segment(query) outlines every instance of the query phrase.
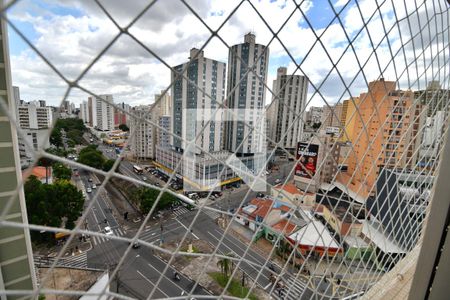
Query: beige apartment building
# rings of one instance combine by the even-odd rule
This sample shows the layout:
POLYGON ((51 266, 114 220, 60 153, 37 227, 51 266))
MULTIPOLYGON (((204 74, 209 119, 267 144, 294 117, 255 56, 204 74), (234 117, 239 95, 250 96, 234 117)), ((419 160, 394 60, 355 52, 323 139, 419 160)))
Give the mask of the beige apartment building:
POLYGON ((348 160, 348 172, 339 174, 338 181, 349 188, 355 196, 364 199, 374 191, 374 185, 381 167, 392 169, 402 168, 413 169, 417 162, 418 149, 421 141, 420 129, 423 125, 426 118, 425 107, 418 101, 414 101, 414 92, 396 90, 396 82, 386 81, 382 79, 369 83, 369 91, 361 94, 358 108, 360 114, 354 120, 354 125, 351 143, 353 148, 348 160))

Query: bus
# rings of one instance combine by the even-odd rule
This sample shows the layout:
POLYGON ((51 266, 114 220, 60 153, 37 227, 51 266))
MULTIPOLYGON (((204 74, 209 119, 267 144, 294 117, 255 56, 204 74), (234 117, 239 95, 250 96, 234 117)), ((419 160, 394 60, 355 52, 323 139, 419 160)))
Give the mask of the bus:
POLYGON ((143 174, 143 169, 140 167, 136 165, 133 165, 133 169, 135 173, 139 174, 143 174))

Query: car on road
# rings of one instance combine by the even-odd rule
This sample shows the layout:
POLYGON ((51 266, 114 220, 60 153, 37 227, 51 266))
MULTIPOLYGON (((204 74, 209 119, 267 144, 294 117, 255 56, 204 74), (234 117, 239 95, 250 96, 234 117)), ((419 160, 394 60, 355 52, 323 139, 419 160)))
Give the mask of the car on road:
POLYGON ((94 180, 91 178, 89 178, 88 181, 91 182, 94 180))
POLYGON ((264 194, 260 192, 260 193, 257 194, 257 197, 259 198, 263 198, 266 196, 264 194))
POLYGON ((159 182, 156 182, 155 184, 156 186, 160 186, 159 182))
POLYGON ((113 235, 113 231, 112 231, 111 227, 108 226, 104 228, 104 233, 109 236, 112 236, 113 235))
POLYGON ((275 181, 275 184, 277 184, 281 183, 281 179, 277 178, 275 181))
POLYGON ((87 193, 91 193, 92 191, 92 189, 91 188, 87 188, 86 191, 87 193))
POLYGON ((138 241, 135 241, 132 246, 133 249, 137 249, 140 248, 140 245, 138 241))
POLYGON ((96 184, 93 184, 92 187, 92 189, 96 189, 96 184))
POLYGON ((147 179, 144 175, 142 178, 143 181, 147 181, 147 179))

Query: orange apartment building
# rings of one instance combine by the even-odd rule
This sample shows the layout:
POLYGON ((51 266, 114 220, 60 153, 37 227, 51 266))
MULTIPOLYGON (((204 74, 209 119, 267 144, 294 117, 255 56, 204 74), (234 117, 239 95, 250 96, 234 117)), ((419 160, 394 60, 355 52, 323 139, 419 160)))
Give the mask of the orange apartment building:
POLYGON ((362 202, 375 191, 374 185, 376 181, 380 167, 393 168, 406 168, 413 169, 417 161, 418 148, 421 142, 420 129, 424 124, 426 117, 426 113, 420 113, 427 108, 414 99, 414 93, 410 91, 401 91, 396 89, 396 82, 382 79, 369 83, 369 92, 360 94, 358 107, 360 114, 354 120, 351 142, 353 149, 348 159, 348 172, 338 174, 337 181, 342 184, 348 186, 351 194, 362 202))

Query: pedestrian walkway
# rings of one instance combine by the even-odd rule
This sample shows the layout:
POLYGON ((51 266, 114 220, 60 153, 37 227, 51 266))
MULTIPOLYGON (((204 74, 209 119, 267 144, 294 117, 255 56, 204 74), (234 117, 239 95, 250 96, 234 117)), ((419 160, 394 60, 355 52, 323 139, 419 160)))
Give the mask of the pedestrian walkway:
POLYGON ((203 209, 202 212, 203 212, 214 220, 220 217, 220 214, 218 212, 209 210, 210 209, 203 209))
POLYGON ((172 213, 176 216, 180 216, 186 213, 190 212, 188 209, 182 206, 179 207, 172 211, 172 213))
POLYGON ((56 260, 55 266, 60 267, 68 267, 79 268, 83 269, 87 268, 87 256, 86 252, 82 252, 81 254, 71 256, 63 257, 57 260, 56 257, 54 257, 34 256, 34 261, 35 265, 39 267, 44 266, 48 267, 53 265, 55 261, 56 260))
MULTIPOLYGON (((111 240, 106 236, 91 236, 91 240, 94 246, 105 242, 111 240)), ((113 228, 112 230, 114 234, 112 235, 117 236, 122 236, 126 233, 121 229, 119 228, 113 228)))
MULTIPOLYGON (((271 296, 275 299, 292 300, 296 300, 301 299, 302 295, 306 289, 307 283, 303 277, 295 278, 291 276, 284 276, 283 281, 284 279, 284 288, 280 289, 274 289, 271 296)), ((273 288, 271 284, 267 289, 268 293, 273 288)))

